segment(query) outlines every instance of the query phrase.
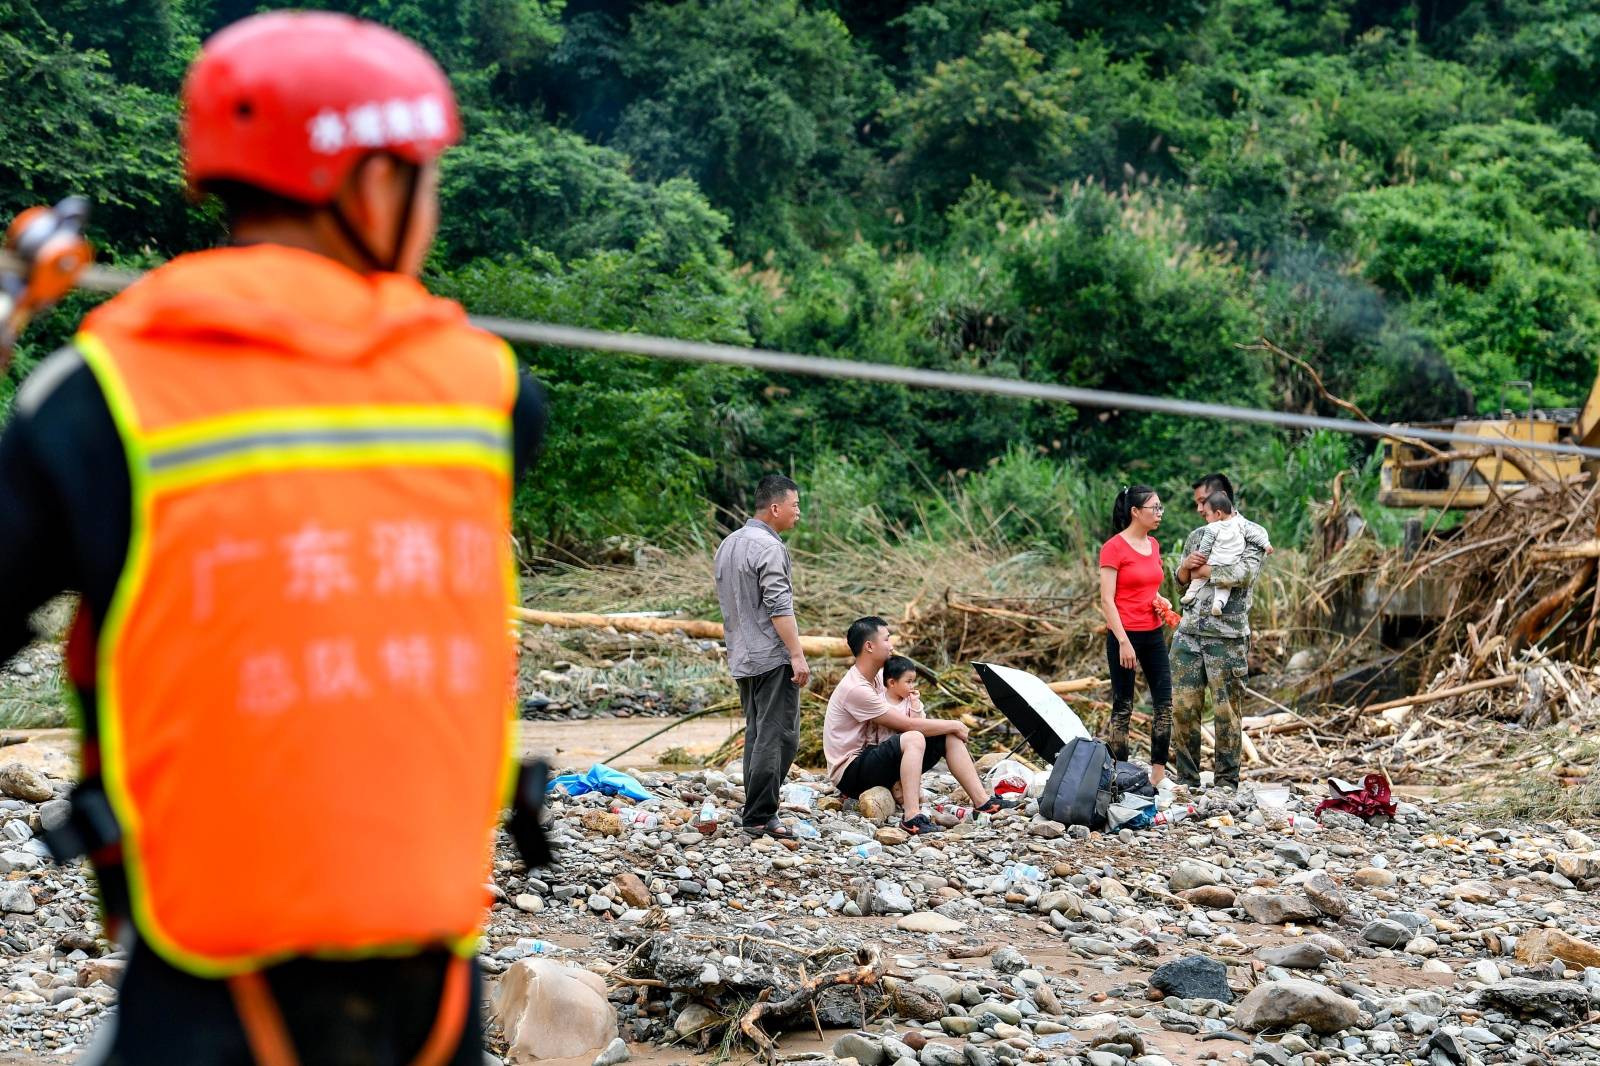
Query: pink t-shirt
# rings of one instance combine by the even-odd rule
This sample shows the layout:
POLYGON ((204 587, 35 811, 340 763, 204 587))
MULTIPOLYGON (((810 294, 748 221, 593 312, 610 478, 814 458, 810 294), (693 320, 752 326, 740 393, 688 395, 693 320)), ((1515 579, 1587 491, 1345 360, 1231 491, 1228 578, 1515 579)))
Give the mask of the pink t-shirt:
POLYGON ((881 681, 881 673, 870 679, 864 676, 856 665, 852 665, 836 687, 829 700, 823 727, 823 748, 830 778, 837 785, 848 766, 865 748, 886 738, 891 733, 874 720, 890 710, 881 681))

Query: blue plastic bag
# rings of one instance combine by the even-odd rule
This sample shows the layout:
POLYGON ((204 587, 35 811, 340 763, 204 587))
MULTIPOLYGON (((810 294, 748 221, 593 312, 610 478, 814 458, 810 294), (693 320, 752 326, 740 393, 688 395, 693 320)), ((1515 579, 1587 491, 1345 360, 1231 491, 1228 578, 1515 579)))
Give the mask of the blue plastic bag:
POLYGON ((646 790, 636 779, 627 774, 609 767, 602 763, 595 763, 583 774, 567 774, 559 776, 548 782, 547 790, 563 789, 569 796, 576 797, 595 790, 607 796, 621 795, 637 802, 644 802, 658 798, 646 790))

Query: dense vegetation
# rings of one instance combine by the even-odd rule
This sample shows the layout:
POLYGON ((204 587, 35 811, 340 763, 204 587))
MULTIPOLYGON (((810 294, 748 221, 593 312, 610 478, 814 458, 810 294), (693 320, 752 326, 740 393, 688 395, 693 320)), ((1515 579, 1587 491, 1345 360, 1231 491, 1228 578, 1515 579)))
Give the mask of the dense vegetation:
MULTIPOLYGON (((1600 5, 1591 0, 1136 0, 1112 4, 1082 0, 683 0, 347 0, 319 5, 382 20, 427 44, 453 75, 470 135, 446 161, 444 222, 429 281, 477 311, 873 360, 1304 410, 1326 405, 1296 368, 1244 347, 1264 335, 1317 366, 1331 388, 1378 418, 1426 418, 1494 407, 1505 379, 1532 380, 1538 405, 1578 405, 1593 382, 1599 325, 1600 5)), ((1364 450, 1340 437, 1287 438, 1267 430, 660 364, 547 349, 523 353, 551 388, 557 414, 547 463, 519 500, 522 527, 532 538, 575 549, 617 532, 655 537, 709 531, 714 506, 737 507, 758 471, 789 469, 805 483, 813 531, 992 524, 1011 539, 1075 548, 1098 527, 1116 482, 1149 481, 1175 496, 1200 468, 1230 468, 1281 541, 1305 532, 1307 497, 1364 450)), ((253 0, 2 0, 0 49, 8 105, 0 114, 0 213, 79 190, 96 200, 95 236, 118 261, 139 266, 220 239, 215 212, 183 199, 175 134, 181 72, 206 34, 262 6, 253 0)), ((65 335, 78 301, 37 333, 12 376, 65 335)))

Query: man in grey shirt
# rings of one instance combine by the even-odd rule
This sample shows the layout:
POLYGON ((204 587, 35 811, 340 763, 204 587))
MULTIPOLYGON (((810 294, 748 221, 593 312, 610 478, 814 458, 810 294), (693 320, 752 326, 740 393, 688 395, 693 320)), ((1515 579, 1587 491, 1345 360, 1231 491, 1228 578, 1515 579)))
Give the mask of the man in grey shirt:
POLYGON ((715 582, 724 622, 729 665, 738 687, 746 724, 743 763, 746 800, 741 822, 747 834, 788 838, 794 835, 776 819, 780 789, 798 750, 800 693, 811 679, 794 616, 791 561, 780 535, 800 520, 799 486, 786 476, 768 475, 756 487, 754 516, 722 542, 715 555, 715 582))

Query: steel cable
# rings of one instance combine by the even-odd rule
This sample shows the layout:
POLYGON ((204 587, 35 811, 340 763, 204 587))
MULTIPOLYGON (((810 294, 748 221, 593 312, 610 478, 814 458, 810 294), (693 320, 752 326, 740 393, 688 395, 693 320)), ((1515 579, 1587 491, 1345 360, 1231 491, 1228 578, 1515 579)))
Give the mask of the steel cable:
MULTIPOLYGON (((471 316, 472 323, 509 341, 686 362, 742 367, 775 373, 901 385, 909 387, 990 395, 1100 409, 1133 411, 1220 420, 1304 430, 1321 430, 1395 440, 1414 440, 1600 459, 1600 449, 1559 442, 1520 441, 1409 425, 1366 422, 1181 399, 818 356, 484 316, 471 316)), ((113 293, 136 281, 139 274, 93 266, 81 277, 80 288, 113 293)), ((6 257, 0 257, 0 268, 8 265, 6 257)))

